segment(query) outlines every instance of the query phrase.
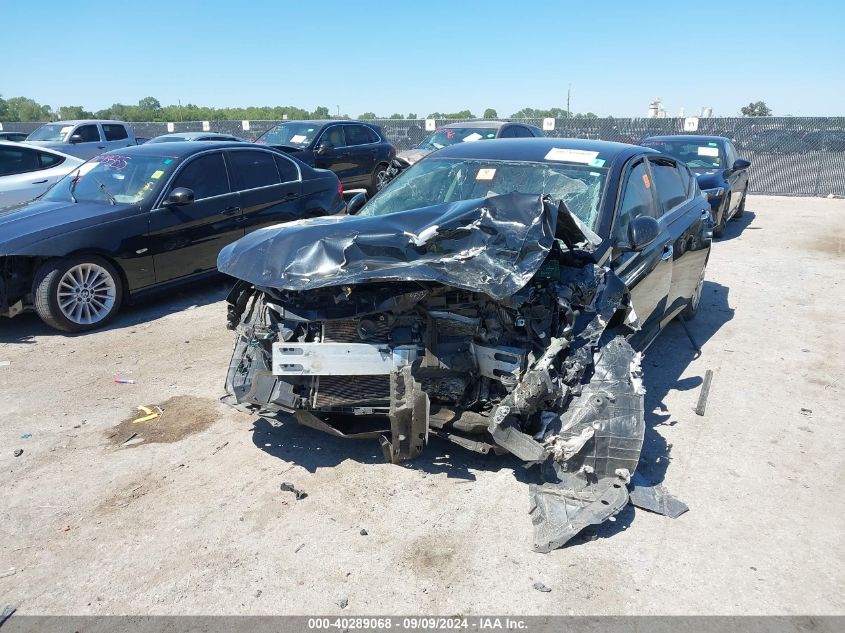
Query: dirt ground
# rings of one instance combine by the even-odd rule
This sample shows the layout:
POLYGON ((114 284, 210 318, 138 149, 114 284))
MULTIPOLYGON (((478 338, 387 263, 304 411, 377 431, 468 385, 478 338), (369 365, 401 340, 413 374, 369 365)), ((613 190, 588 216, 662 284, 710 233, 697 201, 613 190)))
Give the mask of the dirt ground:
POLYGON ((403 466, 385 465, 376 442, 342 441, 293 424, 246 415, 219 403, 234 336, 225 329, 224 284, 215 282, 125 310, 108 329, 78 337, 56 334, 31 315, 0 322, 0 604, 17 606, 17 614, 487 614, 845 614, 845 503, 840 487, 844 479, 845 297, 845 200, 751 197, 745 217, 730 224, 725 237, 714 245, 701 312, 690 328, 704 350, 698 359, 677 322, 645 354, 647 430, 641 469, 689 505, 690 511, 675 520, 631 508, 551 554, 533 554, 527 487, 520 465, 506 458, 484 458, 435 439, 420 459, 403 466), (693 413, 706 368, 716 372, 705 417, 693 413), (309 494, 299 501, 279 487, 288 480, 309 494), (161 417, 141 423, 142 404, 161 417), (531 588, 537 580, 552 589, 546 594, 531 588))

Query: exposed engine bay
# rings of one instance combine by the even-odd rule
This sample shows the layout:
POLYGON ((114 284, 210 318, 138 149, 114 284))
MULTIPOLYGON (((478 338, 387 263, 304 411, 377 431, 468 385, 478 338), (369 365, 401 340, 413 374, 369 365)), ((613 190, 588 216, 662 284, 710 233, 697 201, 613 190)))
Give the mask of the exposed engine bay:
POLYGON ((233 402, 262 411, 286 411, 302 424, 340 436, 379 439, 386 460, 395 463, 418 457, 432 434, 481 453, 509 453, 540 470, 544 483, 530 486, 536 550, 546 552, 561 546, 586 526, 616 515, 628 502, 628 485, 638 463, 645 430, 639 356, 626 340, 637 326, 626 286, 609 268, 596 264, 591 240, 554 233, 538 262, 531 265, 529 281, 510 294, 487 282, 487 293, 430 279, 374 281, 312 287, 306 290, 270 287, 249 279, 239 282, 229 297, 229 327, 239 332, 226 383, 233 402))

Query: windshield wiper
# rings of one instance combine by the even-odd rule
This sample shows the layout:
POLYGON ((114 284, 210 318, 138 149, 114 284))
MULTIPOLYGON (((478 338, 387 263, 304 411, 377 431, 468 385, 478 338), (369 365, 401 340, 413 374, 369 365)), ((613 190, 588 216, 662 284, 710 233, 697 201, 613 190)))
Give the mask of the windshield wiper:
POLYGON ((78 201, 73 194, 76 185, 80 176, 81 167, 76 171, 76 175, 70 180, 69 185, 69 194, 73 202, 77 203, 78 201))
POLYGON ((112 205, 116 205, 117 201, 112 194, 108 192, 104 184, 98 180, 94 179, 94 181, 98 184, 98 188, 105 194, 112 205))

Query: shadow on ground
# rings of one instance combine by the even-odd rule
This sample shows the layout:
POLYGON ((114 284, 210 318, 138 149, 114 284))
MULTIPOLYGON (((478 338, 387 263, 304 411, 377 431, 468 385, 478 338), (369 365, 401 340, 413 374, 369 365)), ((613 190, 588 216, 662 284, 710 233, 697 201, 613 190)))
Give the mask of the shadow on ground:
MULTIPOLYGON (((661 482, 671 462, 671 447, 659 432, 662 425, 675 425, 677 421, 664 402, 669 391, 697 389, 703 383, 703 376, 680 378, 687 367, 697 356, 681 324, 674 320, 646 352, 644 363, 646 430, 644 444, 638 471, 647 479, 655 483, 661 482)), ((383 463, 381 450, 376 440, 355 440, 339 438, 299 425, 289 416, 281 415, 275 418, 260 417, 254 426, 253 443, 266 453, 314 472, 320 468, 333 467, 348 459, 366 464, 383 463)), ((525 483, 540 482, 538 468, 526 469, 520 461, 512 456, 479 455, 433 436, 419 458, 398 466, 430 473, 445 473, 448 477, 472 481, 477 479, 473 471, 491 471, 510 470, 518 481, 525 483)), ((707 354, 706 343, 727 322, 733 318, 733 312, 728 303, 728 288, 717 283, 705 281, 701 306, 695 319, 687 324, 692 335, 703 351, 704 359, 707 354)), ((628 527, 636 514, 630 504, 613 521, 590 527, 570 543, 609 537, 628 527)))
MULTIPOLYGON (((124 305, 112 321, 104 327, 95 331, 99 332, 129 328, 159 319, 170 314, 220 301, 226 297, 233 284, 232 280, 221 277, 213 277, 169 290, 161 291, 139 299, 137 303, 124 305)), ((72 334, 58 331, 44 324, 34 312, 28 312, 11 319, 4 319, 0 326, 0 343, 24 344, 34 342, 34 338, 47 336, 70 337, 86 336, 90 333, 72 334)), ((225 323, 225 311, 221 311, 221 323, 225 323)))
POLYGON ((756 218, 756 214, 752 211, 746 210, 740 218, 735 217, 730 220, 725 227, 725 231, 722 237, 716 240, 717 243, 733 239, 740 237, 745 230, 750 229, 759 229, 762 227, 750 227, 756 218))

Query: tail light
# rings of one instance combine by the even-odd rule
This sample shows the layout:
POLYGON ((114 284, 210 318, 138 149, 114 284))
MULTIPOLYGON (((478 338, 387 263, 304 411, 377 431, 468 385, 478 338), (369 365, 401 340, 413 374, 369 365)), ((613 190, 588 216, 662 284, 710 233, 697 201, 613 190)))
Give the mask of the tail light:
POLYGON ((344 192, 342 183, 338 178, 338 193, 341 198, 343 197, 344 192))

